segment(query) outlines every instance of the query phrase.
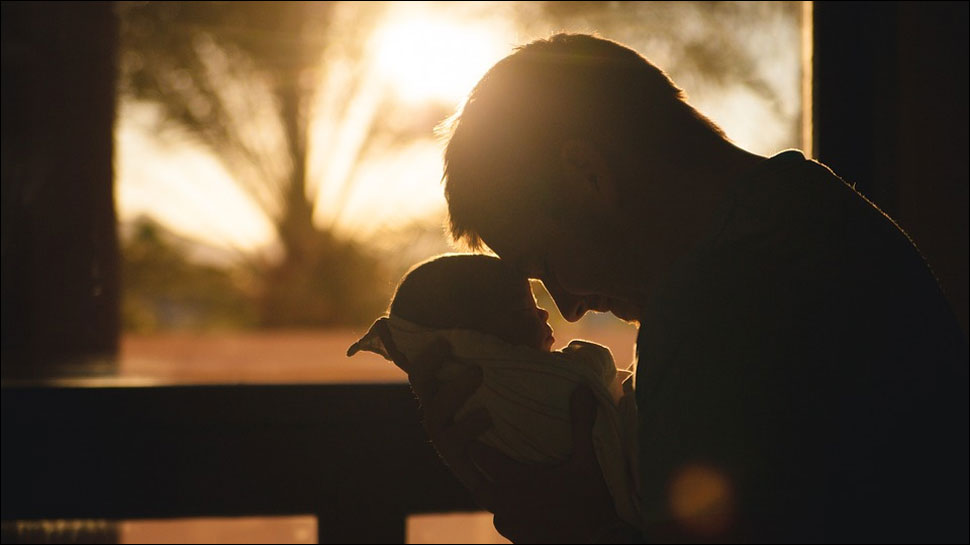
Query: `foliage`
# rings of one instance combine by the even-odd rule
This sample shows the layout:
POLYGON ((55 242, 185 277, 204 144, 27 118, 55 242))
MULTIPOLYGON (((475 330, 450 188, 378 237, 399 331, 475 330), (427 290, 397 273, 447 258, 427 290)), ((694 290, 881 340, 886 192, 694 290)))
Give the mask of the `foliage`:
MULTIPOLYGON (((386 151, 428 136, 431 124, 445 115, 438 105, 402 108, 382 86, 371 69, 369 40, 387 5, 380 2, 146 2, 119 3, 122 27, 120 92, 122 100, 151 102, 161 114, 157 135, 190 138, 213 154, 275 227, 279 251, 274 262, 249 254, 243 263, 255 282, 246 294, 256 309, 254 323, 269 326, 356 325, 383 309, 394 280, 411 263, 442 248, 439 225, 415 225, 396 235, 381 235, 364 245, 334 234, 360 165, 386 151), (377 250, 386 253, 382 261, 373 256, 377 250)), ((688 2, 541 2, 529 3, 460 4, 474 17, 506 17, 522 37, 543 36, 550 30, 598 31, 647 53, 687 89, 708 89, 708 98, 739 90, 757 99, 779 119, 797 119, 801 112, 783 99, 799 89, 796 77, 777 84, 770 76, 790 48, 774 47, 777 32, 792 34, 788 21, 800 11, 800 3, 688 2), (736 31, 756 20, 768 31, 740 34, 736 31)), ((758 135, 785 132, 787 141, 797 143, 798 123, 767 124, 759 116, 750 122, 758 135)), ((433 4, 431 9, 451 9, 455 5, 433 4)))
POLYGON ((264 291, 260 298, 260 325, 266 327, 294 326, 298 327, 351 325, 358 326, 367 325, 384 311, 393 289, 388 272, 378 257, 366 252, 361 245, 335 237, 325 231, 319 231, 306 261, 288 259, 277 266, 266 269, 263 274, 264 291))
POLYGON ((198 264, 188 258, 188 242, 180 240, 150 219, 141 218, 132 225, 132 233, 122 241, 122 326, 125 331, 146 332, 175 329, 235 329, 253 326, 256 322, 256 307, 242 271, 211 265, 198 264))
POLYGON ((383 279, 379 262, 356 242, 338 239, 330 229, 315 222, 316 195, 323 182, 337 187, 335 202, 327 203, 333 217, 338 216, 356 167, 375 143, 402 142, 413 136, 413 127, 394 127, 381 123, 382 100, 360 103, 369 80, 358 59, 364 55, 363 38, 381 8, 368 3, 353 6, 352 19, 336 3, 290 2, 132 2, 121 5, 122 49, 120 92, 124 99, 154 103, 163 115, 159 133, 191 138, 212 152, 274 225, 282 252, 279 261, 266 262, 252 255, 248 259, 260 285, 255 291, 260 325, 301 326, 358 323, 363 312, 372 317, 377 304, 370 301, 383 279), (317 156, 350 163, 340 179, 321 180, 310 163, 317 156), (312 133, 322 152, 312 154, 311 123, 324 124, 312 133), (326 155, 340 141, 341 158, 326 155))

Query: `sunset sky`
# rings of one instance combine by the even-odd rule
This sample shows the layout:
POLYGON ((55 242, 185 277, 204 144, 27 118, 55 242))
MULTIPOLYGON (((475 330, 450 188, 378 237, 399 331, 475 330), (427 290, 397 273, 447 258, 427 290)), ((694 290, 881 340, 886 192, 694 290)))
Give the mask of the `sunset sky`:
MULTIPOLYGON (((318 118, 311 125, 310 178, 326 180, 315 188, 318 202, 315 219, 320 225, 333 225, 339 232, 362 239, 380 229, 402 225, 414 219, 443 214, 444 202, 440 186, 442 145, 429 131, 426 137, 367 156, 356 170, 352 170, 352 150, 382 103, 392 99, 403 116, 433 102, 451 112, 486 70, 518 44, 563 28, 546 27, 501 3, 457 3, 446 6, 435 3, 408 2, 389 5, 363 49, 364 78, 348 116, 337 121, 326 119, 328 93, 340 87, 339 63, 329 70, 317 101, 318 118), (339 212, 329 207, 342 185, 331 182, 349 177, 350 189, 339 212)), ((122 102, 116 129, 117 203, 122 222, 143 214, 153 215, 176 232, 211 244, 249 250, 265 247, 274 240, 272 225, 211 154, 188 140, 180 142, 162 141, 151 129, 155 110, 150 104, 122 102)), ((793 22, 763 17, 750 24, 763 26, 764 32, 735 29, 742 48, 758 51, 758 76, 768 81, 779 100, 771 103, 741 84, 707 81, 698 74, 670 72, 675 81, 687 91, 691 103, 722 126, 733 141, 754 152, 769 155, 800 144, 791 123, 800 123, 800 29, 793 22)), ((625 20, 647 8, 633 4, 630 13, 616 13, 616 22, 578 19, 569 31, 594 31, 632 46, 662 67, 676 66, 677 44, 640 36, 625 20)), ((682 15, 685 38, 700 27, 682 15)))

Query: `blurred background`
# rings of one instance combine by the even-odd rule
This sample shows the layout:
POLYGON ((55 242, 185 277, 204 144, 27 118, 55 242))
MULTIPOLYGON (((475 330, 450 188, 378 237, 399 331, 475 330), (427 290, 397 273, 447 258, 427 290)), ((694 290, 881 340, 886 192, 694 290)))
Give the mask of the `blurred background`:
MULTIPOLYGON (((765 155, 803 145, 802 5, 798 2, 758 3, 622 2, 190 3, 121 3, 115 194, 120 225, 122 301, 121 374, 184 381, 366 381, 405 380, 396 368, 368 353, 348 360, 342 354, 386 308, 398 279, 413 263, 453 249, 443 229, 446 211, 440 184, 442 144, 432 129, 451 114, 485 71, 519 44, 559 31, 594 32, 631 46, 668 71, 699 109, 712 117, 740 146, 765 155)), ((632 361, 636 328, 607 315, 590 316, 575 325, 561 319, 540 283, 534 285, 542 305, 550 309, 559 344, 581 336, 610 346, 623 367, 632 361)), ((488 514, 409 518, 410 542, 504 541, 492 528, 488 514)), ((121 528, 123 540, 173 536, 174 529, 129 522, 121 528)), ((299 522, 278 522, 282 535, 297 535, 299 522)))
MULTIPOLYGON (((272 507, 278 517, 104 522, 112 514, 85 510, 85 495, 69 508, 55 508, 37 490, 58 486, 57 461, 104 459, 147 437, 181 447, 155 419, 167 412, 202 446, 225 413, 246 433, 259 427, 261 410, 301 389, 260 389, 269 385, 305 385, 317 400, 324 386, 401 384, 407 380, 394 366, 369 353, 346 359, 345 350, 384 312, 398 280, 411 264, 454 249, 444 231, 445 205, 440 184, 443 143, 433 133, 489 67, 520 44, 561 31, 595 33, 630 46, 667 71, 695 107, 718 123, 738 146, 766 156, 794 147, 822 160, 899 221, 932 264, 966 332, 967 322, 967 4, 922 2, 139 2, 3 3, 3 215, 4 540, 140 542, 313 542, 342 522, 272 507), (161 408, 119 423, 101 428, 89 415, 120 414, 157 394, 161 408), (266 404, 252 409, 191 400, 187 392, 266 404), (119 405, 106 402, 121 386, 134 386, 119 405), (93 402, 80 403, 73 397, 79 385, 90 390, 93 402), (74 436, 56 423, 90 424, 74 436), (50 406, 49 421, 24 410, 50 406), (83 521, 41 521, 50 512, 83 521), (30 476, 25 459, 51 476, 30 476)), ((559 345, 581 337, 608 345, 622 367, 632 362, 636 329, 608 315, 592 314, 574 324, 564 323, 539 283, 534 285, 541 305, 549 309, 559 345)), ((408 542, 500 542, 487 515, 467 513, 407 517, 408 542)), ((176 497, 179 508, 230 494, 225 482, 176 497)), ((372 416, 394 426, 413 423, 413 408, 386 411, 377 406, 372 416)), ((199 450, 173 464, 176 476, 186 474, 199 450)), ((347 517, 351 537, 365 538, 358 518, 347 517)), ((262 454, 239 453, 240 464, 262 460, 262 454)), ((275 465, 255 472, 289 476, 275 465)), ((347 412, 364 410, 352 402, 340 401, 347 412)))
MULTIPOLYGON (((122 373, 198 380, 370 380, 397 377, 395 369, 380 362, 344 361, 341 354, 385 309, 398 279, 413 263, 453 249, 444 231, 445 205, 440 185, 442 144, 432 129, 451 114, 485 71, 519 44, 559 31, 594 32, 629 45, 666 69, 700 110, 710 115, 741 146, 766 156, 790 147, 803 147, 801 3, 580 2, 224 3, 136 2, 117 5, 121 28, 115 167, 122 263, 122 373)), ((608 316, 593 316, 572 327, 553 312, 557 337, 563 344, 577 335, 612 345, 623 365, 631 361, 635 329, 608 316)), ((553 305, 539 285, 537 290, 545 307, 553 305)))

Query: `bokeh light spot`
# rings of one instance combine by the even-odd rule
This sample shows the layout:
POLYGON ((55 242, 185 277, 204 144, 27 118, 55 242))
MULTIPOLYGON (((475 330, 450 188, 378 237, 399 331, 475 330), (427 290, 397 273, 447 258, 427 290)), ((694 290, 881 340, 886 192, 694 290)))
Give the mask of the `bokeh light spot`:
POLYGON ((709 466, 698 464, 692 464, 682 467, 670 481, 669 493, 670 510, 678 524, 689 533, 702 537, 713 537, 722 535, 731 527, 734 517, 734 506, 732 486, 726 475, 722 472, 709 466))

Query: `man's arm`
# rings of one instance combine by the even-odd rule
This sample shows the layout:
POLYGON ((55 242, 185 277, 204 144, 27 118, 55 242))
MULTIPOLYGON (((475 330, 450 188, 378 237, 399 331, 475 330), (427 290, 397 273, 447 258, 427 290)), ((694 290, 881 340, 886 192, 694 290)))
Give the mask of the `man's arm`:
MULTIPOLYGON (((639 533, 620 521, 593 450, 592 431, 597 409, 592 394, 587 387, 577 388, 571 399, 573 449, 569 462, 557 467, 527 465, 515 461, 475 440, 492 425, 485 409, 477 410, 458 422, 454 420, 454 415, 481 383, 481 369, 471 366, 469 370, 450 388, 440 391, 437 382, 423 377, 434 376, 434 372, 413 378, 412 386, 421 403, 425 428, 445 463, 468 488, 479 503, 494 514, 494 523, 498 531, 514 542, 632 542, 639 539, 639 533)), ((450 348, 445 342, 433 345, 421 357, 420 369, 439 368, 451 355, 450 348)))
POLYGON ((487 475, 489 483, 478 496, 485 507, 494 513, 494 525, 500 533, 514 542, 539 543, 562 542, 630 542, 639 537, 638 532, 621 521, 616 514, 614 504, 595 456, 592 440, 592 429, 596 414, 596 405, 591 391, 586 387, 578 387, 571 397, 571 407, 573 446, 570 458, 566 463, 555 467, 528 465, 516 462, 498 451, 479 443, 474 443, 470 450, 473 463, 487 475))

